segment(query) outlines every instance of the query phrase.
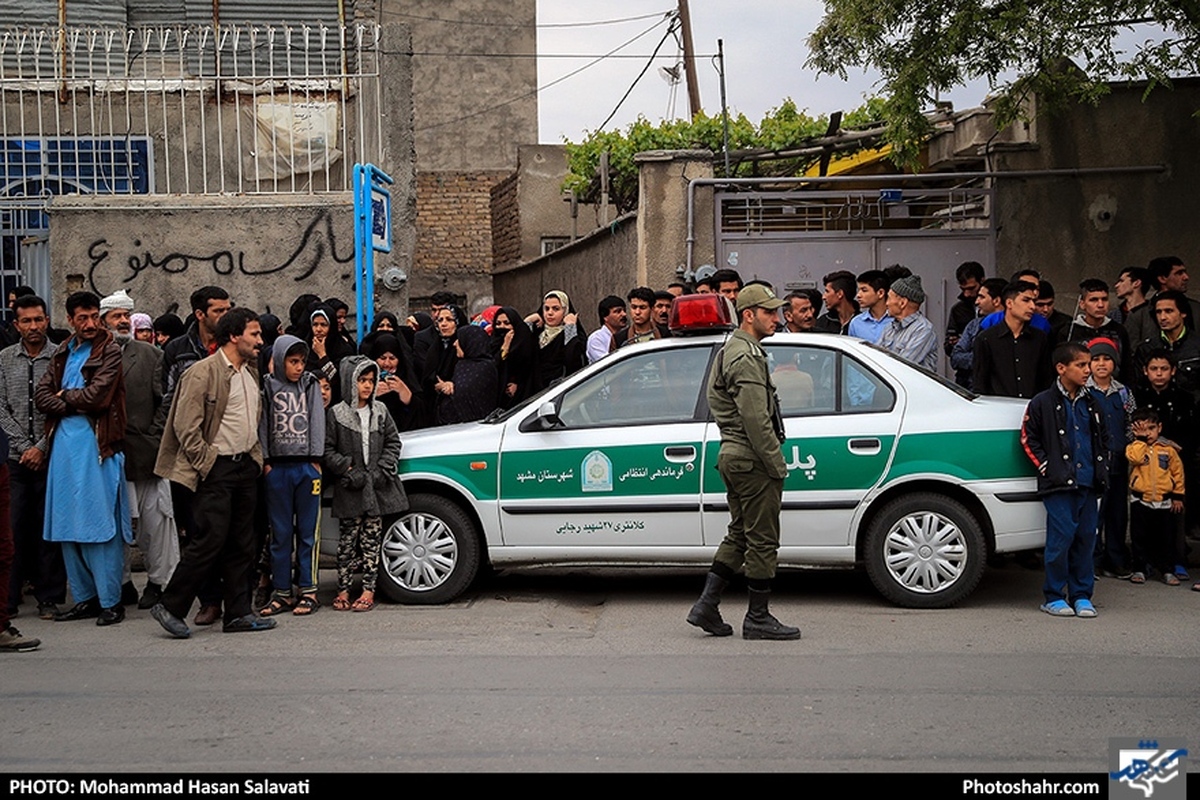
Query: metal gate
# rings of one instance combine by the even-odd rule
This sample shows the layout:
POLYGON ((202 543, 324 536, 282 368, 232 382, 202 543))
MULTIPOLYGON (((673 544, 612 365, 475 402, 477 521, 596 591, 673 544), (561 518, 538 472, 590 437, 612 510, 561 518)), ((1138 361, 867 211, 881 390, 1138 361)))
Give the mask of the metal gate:
MULTIPOLYGON (((940 331, 944 332, 950 308, 960 293, 953 273, 963 261, 978 261, 989 275, 995 272, 995 235, 990 214, 993 190, 980 185, 891 188, 885 176, 871 176, 874 187, 815 191, 803 187, 790 191, 716 191, 714 197, 717 266, 737 269, 744 279, 767 279, 780 293, 807 288, 823 289, 822 276, 839 269, 858 274, 900 263, 921 277, 928 299, 922 310, 940 331)), ((938 359, 945 373, 945 357, 938 359)))

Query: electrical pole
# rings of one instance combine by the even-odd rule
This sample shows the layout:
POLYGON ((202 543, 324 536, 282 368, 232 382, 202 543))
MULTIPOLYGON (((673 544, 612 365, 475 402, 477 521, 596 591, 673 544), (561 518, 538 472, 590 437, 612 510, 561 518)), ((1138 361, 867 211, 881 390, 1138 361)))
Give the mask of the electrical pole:
POLYGON ((688 94, 690 117, 694 119, 701 109, 699 89, 695 64, 695 57, 688 4, 688 0, 678 0, 678 14, 682 33, 683 53, 688 94))

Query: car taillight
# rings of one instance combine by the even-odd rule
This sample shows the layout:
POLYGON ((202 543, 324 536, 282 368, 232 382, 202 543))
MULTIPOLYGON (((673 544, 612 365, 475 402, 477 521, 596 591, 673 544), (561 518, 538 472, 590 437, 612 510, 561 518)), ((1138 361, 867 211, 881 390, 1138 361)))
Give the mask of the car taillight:
POLYGON ((676 298, 672 305, 669 317, 669 328, 673 334, 678 335, 733 329, 732 305, 724 296, 714 293, 685 295, 676 298))

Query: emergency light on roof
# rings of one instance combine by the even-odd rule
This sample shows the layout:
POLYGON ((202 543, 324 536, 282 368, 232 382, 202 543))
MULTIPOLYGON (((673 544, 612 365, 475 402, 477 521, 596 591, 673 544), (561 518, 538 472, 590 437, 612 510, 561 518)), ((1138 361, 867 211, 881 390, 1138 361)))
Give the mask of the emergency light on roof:
POLYGON ((732 316, 732 305, 724 296, 714 293, 686 295, 676 298, 671 307, 669 318, 669 328, 673 335, 683 335, 732 330, 734 326, 732 316))

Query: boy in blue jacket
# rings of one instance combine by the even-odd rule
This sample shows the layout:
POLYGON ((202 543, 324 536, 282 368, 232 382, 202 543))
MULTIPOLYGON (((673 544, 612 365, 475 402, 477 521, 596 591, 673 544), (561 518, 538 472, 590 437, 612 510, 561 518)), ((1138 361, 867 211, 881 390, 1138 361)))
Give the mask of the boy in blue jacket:
POLYGON ((289 610, 296 616, 310 615, 318 609, 317 584, 319 528, 321 492, 321 466, 325 443, 325 415, 320 386, 316 378, 305 370, 309 347, 297 337, 282 334, 273 345, 271 373, 263 377, 263 411, 259 423, 259 436, 264 458, 267 509, 272 533, 270 549, 273 593, 270 602, 259 613, 264 616, 273 616, 289 610), (295 547, 300 598, 294 599, 292 591, 293 542, 295 547))
POLYGON ((1088 349, 1078 342, 1067 342, 1055 348, 1053 359, 1058 378, 1052 387, 1039 393, 1029 402, 1022 426, 1021 440, 1024 450, 1039 472, 1038 488, 1047 512, 1047 529, 1044 559, 1046 576, 1043 588, 1045 600, 1041 610, 1053 616, 1095 617, 1097 613, 1091 601, 1094 587, 1093 555, 1098 521, 1099 500, 1107 486, 1109 451, 1107 431, 1098 400, 1086 389, 1091 359, 1088 349))

